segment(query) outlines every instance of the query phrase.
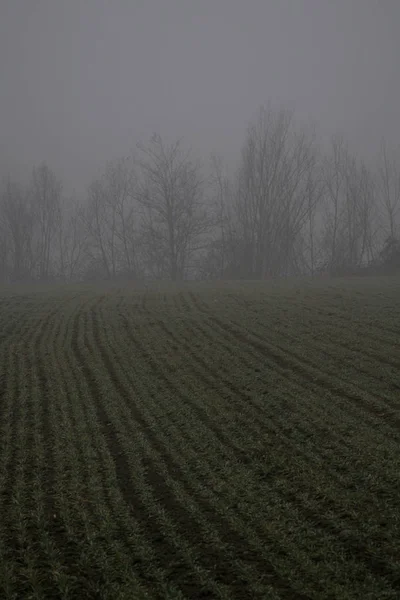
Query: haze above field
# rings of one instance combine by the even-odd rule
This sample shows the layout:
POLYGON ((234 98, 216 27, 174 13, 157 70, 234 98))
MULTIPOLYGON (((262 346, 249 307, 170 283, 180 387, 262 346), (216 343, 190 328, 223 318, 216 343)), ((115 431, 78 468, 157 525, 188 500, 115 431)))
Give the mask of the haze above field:
POLYGON ((397 0, 292 0, 204 0, 195 3, 188 0, 44 1, 6 0, 0 7, 1 130, 0 151, 0 283, 32 282, 232 280, 351 275, 400 272, 400 43, 398 33, 400 6, 397 0))
POLYGON ((34 165, 47 160, 62 179, 66 189, 83 190, 106 160, 125 154, 140 140, 147 140, 154 131, 168 137, 183 137, 202 157, 217 151, 230 163, 238 158, 246 127, 260 105, 269 102, 294 109, 301 119, 316 121, 322 140, 332 133, 343 132, 358 155, 375 156, 383 135, 390 146, 397 145, 400 138, 400 123, 398 108, 400 104, 399 42, 400 4, 397 0, 234 0, 115 0, 109 3, 102 0, 2 0, 0 11, 1 134, 0 149, 0 173, 26 174, 34 165))

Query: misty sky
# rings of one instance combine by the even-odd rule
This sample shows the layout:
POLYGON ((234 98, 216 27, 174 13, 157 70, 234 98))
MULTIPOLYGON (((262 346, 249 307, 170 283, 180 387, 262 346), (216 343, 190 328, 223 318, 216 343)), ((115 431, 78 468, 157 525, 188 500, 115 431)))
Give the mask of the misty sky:
POLYGON ((67 185, 82 189, 105 161, 127 153, 139 141, 146 141, 154 131, 174 138, 182 135, 186 142, 205 157, 212 151, 223 153, 229 161, 238 155, 248 122, 256 113, 259 106, 268 102, 294 109, 299 118, 315 120, 322 135, 342 131, 355 149, 368 156, 378 148, 382 134, 392 146, 400 143, 400 0, 0 0, 0 171, 30 168, 45 159, 67 185))

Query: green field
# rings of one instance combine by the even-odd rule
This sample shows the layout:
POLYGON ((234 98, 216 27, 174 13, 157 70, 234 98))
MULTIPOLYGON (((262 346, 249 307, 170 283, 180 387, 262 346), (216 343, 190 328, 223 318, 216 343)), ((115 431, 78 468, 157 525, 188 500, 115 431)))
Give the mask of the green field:
POLYGON ((0 292, 0 599, 254 599, 400 599, 400 280, 386 278, 269 285, 255 283, 153 287, 142 291, 129 287, 6 288, 0 292))

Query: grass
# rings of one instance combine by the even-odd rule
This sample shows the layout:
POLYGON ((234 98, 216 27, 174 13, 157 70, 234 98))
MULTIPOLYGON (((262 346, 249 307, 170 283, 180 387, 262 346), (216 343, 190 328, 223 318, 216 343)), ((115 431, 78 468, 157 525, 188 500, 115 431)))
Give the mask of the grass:
POLYGON ((0 291, 0 597, 6 599, 245 599, 398 599, 400 589, 400 282, 393 278, 281 284, 235 283, 153 287, 143 290, 126 287, 7 288, 0 291))

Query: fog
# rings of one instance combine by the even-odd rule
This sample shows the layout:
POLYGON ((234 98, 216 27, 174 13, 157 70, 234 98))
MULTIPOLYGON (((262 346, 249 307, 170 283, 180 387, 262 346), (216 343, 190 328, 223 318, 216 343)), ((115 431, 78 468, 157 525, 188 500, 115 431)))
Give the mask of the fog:
MULTIPOLYGON (((206 163, 214 153, 232 173, 240 163, 249 125, 257 121, 261 106, 272 106, 276 115, 281 110, 294 111, 296 122, 316 127, 319 148, 332 149, 331 136, 343 135, 350 152, 376 170, 382 154, 382 139, 393 161, 400 141, 400 35, 400 3, 396 0, 204 0, 193 3, 187 0, 3 0, 0 9, 0 124, 0 174, 21 181, 29 181, 33 168, 46 163, 55 175, 64 196, 86 198, 88 185, 103 171, 106 163, 127 155, 140 143, 147 144, 155 132, 171 147, 178 138, 206 163)), ((386 206, 386 217, 381 215, 379 244, 394 231, 393 199, 380 198, 374 204, 386 206)), ((369 258, 357 259, 359 264, 373 260, 379 251, 370 242, 369 258)), ((10 262, 10 252, 15 252, 15 235, 13 250, 4 250, 10 262)), ((324 226, 321 214, 316 221, 324 226)))
POLYGON ((297 115, 317 122, 321 135, 341 131, 359 151, 371 156, 383 135, 390 144, 398 144, 400 137, 400 38, 398 31, 400 20, 400 3, 396 0, 206 0, 199 2, 177 0, 3 0, 0 7, 1 139, 2 172, 21 166, 26 169, 44 160, 49 161, 67 185, 82 189, 104 161, 129 151, 136 141, 146 139, 155 131, 163 135, 182 137, 201 153, 216 151, 233 160, 237 156, 247 123, 261 104, 271 101, 296 110, 297 115))

